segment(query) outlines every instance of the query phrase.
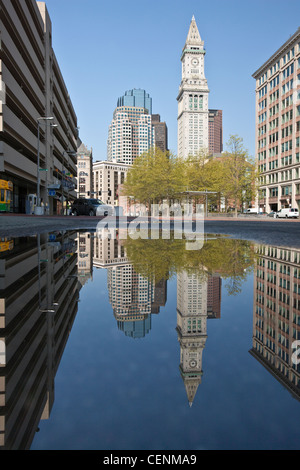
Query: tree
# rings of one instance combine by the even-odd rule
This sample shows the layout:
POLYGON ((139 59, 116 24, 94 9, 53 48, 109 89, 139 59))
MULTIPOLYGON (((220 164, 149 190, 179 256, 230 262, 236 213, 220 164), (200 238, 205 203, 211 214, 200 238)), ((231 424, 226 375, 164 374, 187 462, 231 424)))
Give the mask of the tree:
POLYGON ((191 156, 187 159, 183 160, 169 152, 163 152, 158 149, 151 149, 134 160, 132 168, 128 171, 126 180, 123 186, 122 195, 131 196, 140 203, 147 205, 164 201, 170 202, 174 200, 184 200, 186 191, 202 192, 207 191, 216 193, 215 199, 222 196, 234 202, 236 215, 239 207, 244 201, 249 202, 255 198, 257 177, 255 167, 243 145, 243 139, 235 135, 231 135, 228 144, 228 151, 218 158, 209 155, 205 150, 201 151, 195 156, 191 156))
POLYGON ((256 183, 257 178, 255 164, 251 160, 246 149, 244 149, 243 143, 243 139, 235 135, 231 135, 227 145, 228 151, 222 156, 223 186, 222 191, 225 198, 234 200, 235 214, 237 216, 238 209, 244 201, 251 202, 255 197, 257 188, 256 183))
POLYGON ((151 149, 147 152, 136 158, 131 169, 128 171, 126 180, 123 186, 122 194, 128 196, 132 196, 139 202, 144 204, 159 203, 165 200, 170 200, 176 198, 184 189, 184 165, 182 161, 170 152, 163 152, 157 148, 151 149))

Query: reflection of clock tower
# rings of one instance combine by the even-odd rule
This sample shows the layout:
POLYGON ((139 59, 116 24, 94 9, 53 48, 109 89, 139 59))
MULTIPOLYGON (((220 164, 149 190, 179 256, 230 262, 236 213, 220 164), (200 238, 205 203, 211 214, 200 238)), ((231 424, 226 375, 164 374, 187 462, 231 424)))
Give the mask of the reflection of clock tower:
POLYGON ((186 158, 190 155, 195 155, 202 149, 208 149, 209 145, 208 116, 208 97, 209 91, 204 71, 204 58, 205 56, 204 43, 201 39, 194 16, 193 16, 190 26, 188 34, 181 58, 182 66, 182 78, 177 99, 178 103, 178 157, 186 158))
POLYGON ((192 273, 184 271, 177 274, 177 326, 178 338, 180 345, 180 371, 185 386, 188 399, 191 407, 198 387, 201 382, 202 373, 202 354, 205 346, 207 335, 207 279, 197 271, 192 273))

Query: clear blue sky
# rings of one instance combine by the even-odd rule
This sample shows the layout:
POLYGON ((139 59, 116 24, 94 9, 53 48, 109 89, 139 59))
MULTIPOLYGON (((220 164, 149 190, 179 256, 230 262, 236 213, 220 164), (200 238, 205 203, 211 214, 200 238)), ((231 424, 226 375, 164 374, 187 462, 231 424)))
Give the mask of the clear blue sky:
POLYGON ((94 160, 106 160, 106 144, 109 126, 118 98, 127 90, 134 88, 144 88, 152 97, 153 113, 158 113, 168 126, 170 150, 177 154, 177 97, 181 76, 181 52, 187 36, 193 14, 206 49, 205 70, 210 91, 209 108, 223 109, 224 147, 230 134, 237 134, 243 138, 245 147, 254 155, 255 124, 255 82, 251 75, 300 27, 300 0, 294 0, 210 0, 205 2, 198 0, 115 0, 111 1, 95 0, 45 0, 51 18, 53 47, 78 118, 81 139, 93 152, 94 160))

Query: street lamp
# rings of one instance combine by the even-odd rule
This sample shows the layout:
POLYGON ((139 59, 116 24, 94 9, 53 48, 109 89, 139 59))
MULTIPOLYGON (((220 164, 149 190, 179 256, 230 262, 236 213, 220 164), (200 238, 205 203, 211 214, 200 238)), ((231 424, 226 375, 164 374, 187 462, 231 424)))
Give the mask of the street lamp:
MULTIPOLYGON (((41 117, 37 118, 37 204, 35 208, 35 214, 40 216, 41 212, 40 189, 40 129, 41 121, 49 121, 54 119, 54 117, 50 116, 52 117, 41 117)), ((49 124, 53 127, 57 127, 57 125, 55 124, 49 124)), ((46 125, 48 124, 44 123, 42 124, 46 125)))
MULTIPOLYGON (((68 161, 66 166, 65 167, 67 170, 67 164, 68 166, 69 168, 69 157, 72 156, 77 156, 77 152, 68 150, 64 151, 63 150, 63 155, 65 155, 65 153, 68 157, 68 161)), ((69 202, 69 184, 67 184, 67 202, 69 202)), ((62 202, 64 202, 64 198, 63 185, 62 188, 62 202)), ((66 215, 68 215, 67 204, 66 206, 66 215)), ((66 182, 68 182, 67 178, 66 177, 66 182)), ((62 179, 63 177, 63 172, 62 174, 62 179)), ((63 184, 63 179, 62 181, 62 186, 63 184)))

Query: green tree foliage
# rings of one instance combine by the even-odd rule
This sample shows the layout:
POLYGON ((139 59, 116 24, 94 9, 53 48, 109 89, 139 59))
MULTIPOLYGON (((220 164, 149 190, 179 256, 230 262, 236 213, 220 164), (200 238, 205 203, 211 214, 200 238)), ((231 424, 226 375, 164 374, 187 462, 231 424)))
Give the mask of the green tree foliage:
POLYGON ((176 198, 184 189, 184 163, 170 152, 162 152, 159 148, 152 149, 135 159, 132 167, 127 174, 126 180, 123 186, 122 194, 126 196, 132 196, 141 203, 145 204, 150 203, 158 203, 165 199, 168 200, 176 198))
POLYGON ((222 193, 228 201, 230 198, 234 203, 235 211, 236 215, 243 202, 249 203, 255 199, 257 188, 257 178, 255 164, 251 160, 246 149, 243 147, 243 139, 235 135, 231 135, 227 145, 228 150, 222 155, 222 166, 223 178, 222 193))
POLYGON ((255 167, 243 145, 243 139, 235 135, 231 135, 227 145, 228 149, 225 153, 218 157, 209 156, 206 151, 200 151, 198 155, 192 156, 185 160, 181 159, 169 152, 163 152, 158 149, 152 149, 138 157, 134 162, 132 168, 128 171, 126 180, 123 186, 122 195, 131 196, 142 204, 160 203, 164 200, 184 200, 184 191, 208 191, 216 193, 215 201, 222 196, 226 200, 234 203, 236 213, 244 201, 248 203, 254 200, 257 189, 257 176, 255 167))

